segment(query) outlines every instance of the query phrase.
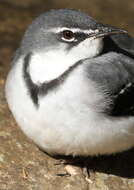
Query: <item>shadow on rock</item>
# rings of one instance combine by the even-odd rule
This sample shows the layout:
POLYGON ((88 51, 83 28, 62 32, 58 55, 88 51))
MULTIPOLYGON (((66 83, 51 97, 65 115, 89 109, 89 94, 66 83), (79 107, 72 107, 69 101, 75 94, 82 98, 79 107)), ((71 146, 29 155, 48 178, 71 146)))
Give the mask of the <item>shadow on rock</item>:
POLYGON ((116 155, 107 156, 89 157, 77 157, 73 158, 69 156, 55 156, 56 159, 63 159, 65 160, 65 164, 69 164, 82 167, 87 167, 90 173, 91 169, 92 171, 101 172, 114 175, 123 177, 128 178, 134 178, 134 149, 132 149, 130 150, 122 153, 114 154, 116 155))
POLYGON ((118 176, 130 178, 134 178, 134 149, 121 153, 119 153, 115 155, 109 156, 102 156, 94 158, 93 160, 93 157, 91 162, 89 162, 88 168, 89 167, 95 171, 103 172, 109 174, 117 175, 118 176))

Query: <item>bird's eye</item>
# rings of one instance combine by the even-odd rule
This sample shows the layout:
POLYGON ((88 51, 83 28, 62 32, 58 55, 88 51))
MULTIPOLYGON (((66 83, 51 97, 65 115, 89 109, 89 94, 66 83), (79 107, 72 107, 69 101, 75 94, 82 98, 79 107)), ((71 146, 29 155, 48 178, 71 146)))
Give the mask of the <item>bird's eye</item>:
POLYGON ((74 33, 72 31, 68 30, 64 30, 62 33, 62 39, 65 41, 71 41, 69 42, 74 41, 75 37, 74 38, 74 33))

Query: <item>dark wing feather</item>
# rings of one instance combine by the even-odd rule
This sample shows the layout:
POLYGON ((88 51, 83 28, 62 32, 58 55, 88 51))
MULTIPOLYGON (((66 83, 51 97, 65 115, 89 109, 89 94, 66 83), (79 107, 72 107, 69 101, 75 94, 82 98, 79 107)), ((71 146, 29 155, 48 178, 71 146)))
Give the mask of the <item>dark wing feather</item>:
POLYGON ((114 106, 112 110, 111 115, 117 116, 126 115, 134 115, 134 83, 127 83, 129 84, 125 84, 127 85, 123 87, 119 93, 115 94, 115 96, 113 96, 113 98, 114 106))
POLYGON ((94 81, 99 85, 97 86, 103 87, 102 89, 109 94, 109 98, 112 104, 109 105, 109 109, 104 111, 113 116, 117 116, 134 115, 134 59, 125 55, 121 53, 111 52, 102 55, 91 60, 89 59, 85 61, 86 66, 86 70, 88 77, 89 78, 94 81))
POLYGON ((115 35, 111 36, 111 38, 116 45, 121 49, 122 49, 131 54, 134 56, 134 38, 130 36, 127 34, 117 34, 119 35, 115 35))
POLYGON ((112 114, 117 115, 134 115, 134 82, 133 84, 134 79, 133 66, 134 64, 134 38, 127 34, 117 34, 119 35, 115 35, 108 37, 112 40, 107 40, 112 42, 109 43, 110 48, 111 46, 111 51, 113 48, 115 52, 122 53, 122 54, 127 56, 124 61, 125 63, 123 64, 127 71, 129 76, 128 83, 124 84, 120 92, 115 93, 114 100, 114 107, 112 111, 112 114), (130 59, 128 58, 132 58, 133 60, 131 60, 132 64, 128 63, 125 60, 130 59))
POLYGON ((110 52, 110 51, 115 52, 122 53, 122 54, 132 58, 134 59, 134 38, 130 36, 127 34, 117 34, 119 35, 108 36, 105 38, 104 39, 104 48, 102 54, 110 52))

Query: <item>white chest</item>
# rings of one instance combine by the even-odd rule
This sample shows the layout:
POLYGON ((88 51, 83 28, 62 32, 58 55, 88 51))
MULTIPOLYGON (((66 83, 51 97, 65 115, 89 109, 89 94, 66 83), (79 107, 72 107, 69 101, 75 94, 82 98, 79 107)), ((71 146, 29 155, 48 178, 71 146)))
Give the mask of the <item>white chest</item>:
POLYGON ((114 152, 124 149, 133 145, 134 143, 133 137, 125 133, 131 134, 134 119, 124 119, 118 120, 105 118, 99 111, 103 108, 99 106, 100 102, 106 103, 102 94, 98 93, 97 89, 91 80, 88 84, 84 78, 82 66, 78 67, 67 79, 62 86, 55 91, 51 91, 45 96, 39 96, 39 108, 37 109, 30 97, 28 91, 24 82, 22 71, 22 62, 19 62, 11 71, 8 76, 6 84, 6 95, 8 102, 10 108, 16 120, 21 128, 30 138, 47 152, 53 154, 60 154, 87 155, 100 154, 114 152), (118 143, 119 139, 123 143, 121 144, 118 143), (124 140, 128 138, 128 141, 124 140), (113 128, 114 124, 116 126, 113 128))

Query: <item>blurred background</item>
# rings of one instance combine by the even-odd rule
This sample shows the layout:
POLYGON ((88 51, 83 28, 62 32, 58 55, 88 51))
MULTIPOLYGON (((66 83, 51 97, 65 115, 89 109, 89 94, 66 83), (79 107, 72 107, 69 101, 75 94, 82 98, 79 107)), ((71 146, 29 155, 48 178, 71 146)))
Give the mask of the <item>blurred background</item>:
POLYGON ((134 31, 134 0, 77 0, 48 0, 22 0, 24 1, 16 0, 0 0, 0 77, 4 77, 9 64, 11 56, 16 48, 17 48, 21 39, 26 28, 36 16, 37 16, 41 13, 50 9, 59 8, 70 8, 79 9, 86 12, 91 16, 102 22, 117 26, 126 29, 129 33, 133 35, 134 31))

